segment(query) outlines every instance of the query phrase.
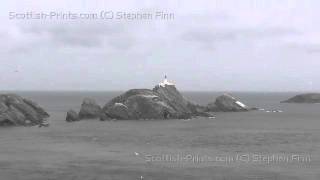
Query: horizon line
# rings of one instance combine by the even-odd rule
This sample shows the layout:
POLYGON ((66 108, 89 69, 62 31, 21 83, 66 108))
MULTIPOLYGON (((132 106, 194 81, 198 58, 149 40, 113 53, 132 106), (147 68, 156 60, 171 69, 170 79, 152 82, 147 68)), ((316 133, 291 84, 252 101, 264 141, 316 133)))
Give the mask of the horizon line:
MULTIPOLYGON (((20 90, 14 89, 8 89, 6 90, 0 90, 0 92, 124 92, 129 90, 131 89, 125 90, 99 90, 81 89, 59 89, 55 90, 41 89, 18 89, 20 90)), ((185 92, 248 92, 257 93, 261 92, 274 93, 314 93, 319 92, 320 94, 320 89, 319 91, 315 90, 309 91, 311 90, 296 90, 288 91, 268 90, 201 90, 188 89, 184 90, 180 90, 178 91, 185 92)), ((134 89, 150 89, 148 88, 131 88, 134 89)))

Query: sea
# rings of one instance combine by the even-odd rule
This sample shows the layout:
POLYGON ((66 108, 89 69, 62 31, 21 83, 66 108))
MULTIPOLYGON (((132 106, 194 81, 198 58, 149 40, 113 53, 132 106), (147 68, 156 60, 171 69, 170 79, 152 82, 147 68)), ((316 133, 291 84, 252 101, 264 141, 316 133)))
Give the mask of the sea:
MULTIPOLYGON (((248 106, 259 108, 261 110, 246 112, 219 112, 213 113, 213 118, 201 117, 183 120, 157 120, 143 121, 139 120, 105 121, 92 120, 69 123, 65 121, 67 111, 71 109, 79 111, 84 98, 88 97, 94 99, 102 106, 110 100, 124 92, 118 91, 91 92, 67 91, 52 92, 30 91, 18 91, 16 92, 0 92, 1 93, 15 93, 36 102, 47 111, 50 115, 48 128, 24 127, 0 128, 0 179, 109 179, 144 179, 179 179, 219 179, 242 180, 247 179, 277 179, 281 180, 288 179, 319 180, 320 154, 320 104, 289 104, 280 102, 300 93, 288 92, 229 92, 235 97, 248 106), (312 160, 307 162, 259 164, 234 162, 229 164, 200 164, 186 163, 187 167, 181 167, 166 163, 155 166, 146 165, 141 159, 136 157, 136 152, 140 152, 157 154, 162 153, 183 153, 190 152, 201 155, 208 154, 213 157, 222 156, 228 157, 240 153, 253 153, 264 154, 268 157, 275 155, 289 156, 298 155, 312 160)), ((192 102, 202 105, 212 102, 224 92, 193 92, 181 91, 183 95, 192 102)))

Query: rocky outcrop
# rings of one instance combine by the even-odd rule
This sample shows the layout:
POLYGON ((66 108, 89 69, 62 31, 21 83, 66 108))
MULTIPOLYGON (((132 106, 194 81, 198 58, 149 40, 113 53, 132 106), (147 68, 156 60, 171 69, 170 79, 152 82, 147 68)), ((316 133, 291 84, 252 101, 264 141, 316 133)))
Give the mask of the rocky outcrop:
POLYGON ((215 103, 216 102, 211 102, 207 105, 206 110, 206 111, 211 112, 217 112, 221 111, 217 106, 215 103))
POLYGON ((106 115, 112 119, 117 119, 121 120, 128 119, 131 117, 128 107, 122 103, 116 103, 114 104, 110 107, 109 107, 105 113, 106 115))
POLYGON ((83 120, 92 119, 97 119, 104 120, 111 119, 108 117, 104 115, 106 114, 102 114, 102 108, 98 105, 94 99, 90 98, 85 98, 82 103, 79 113, 73 110, 70 110, 67 112, 66 119, 67 122, 71 122, 83 120))
POLYGON ((44 117, 49 117, 49 114, 41 107, 36 103, 31 100, 27 99, 23 99, 25 103, 32 107, 37 113, 44 117))
MULTIPOLYGON (((216 112, 220 111, 227 112, 234 112, 254 110, 257 108, 251 108, 236 99, 230 95, 225 94, 216 98, 215 102, 210 103, 206 106, 202 106, 191 102, 184 97, 176 88, 173 84, 168 84, 164 83, 151 89, 131 89, 109 101, 102 109, 96 104, 94 100, 86 98, 83 102, 79 115, 79 119, 98 118, 102 121, 114 119, 119 120, 159 119, 188 119, 197 116, 208 117, 212 117, 211 112, 216 112)), ((70 119, 77 119, 71 117, 76 117, 75 112, 69 112, 70 119)))
POLYGON ((176 88, 174 85, 165 85, 163 86, 156 86, 153 90, 147 89, 134 89, 130 90, 119 96, 113 99, 105 105, 102 111, 104 115, 110 118, 117 119, 173 119, 190 118, 193 116, 211 116, 203 111, 205 108, 198 105, 192 103, 182 96, 180 92, 176 88))
POLYGON ((66 120, 67 122, 71 122, 78 121, 80 120, 77 112, 73 110, 69 110, 67 113, 66 120))
POLYGON ((104 113, 101 113, 99 119, 101 121, 105 121, 113 119, 112 118, 108 116, 104 113))
POLYGON ((192 115, 193 111, 191 103, 185 98, 181 95, 181 93, 177 90, 175 86, 171 85, 168 85, 164 86, 157 86, 152 90, 157 93, 160 99, 162 99, 170 106, 175 110, 182 115, 192 115))
POLYGON ((83 101, 79 114, 79 118, 82 119, 95 119, 100 117, 101 109, 101 107, 97 104, 95 100, 90 98, 85 98, 83 101))
POLYGON ((241 102, 232 96, 228 94, 225 94, 218 97, 217 97, 214 103, 209 103, 207 106, 207 111, 216 112, 220 111, 225 112, 236 112, 253 110, 255 108, 251 108, 241 102))
POLYGON ((287 100, 280 102, 283 103, 320 103, 320 93, 305 93, 307 94, 303 94, 297 95, 287 100))
POLYGON ((0 95, 0 126, 23 126, 36 125, 40 125, 44 123, 47 124, 46 120, 45 119, 49 117, 49 114, 42 108, 36 103, 30 100, 26 99, 14 94, 2 94, 4 95, 0 95))

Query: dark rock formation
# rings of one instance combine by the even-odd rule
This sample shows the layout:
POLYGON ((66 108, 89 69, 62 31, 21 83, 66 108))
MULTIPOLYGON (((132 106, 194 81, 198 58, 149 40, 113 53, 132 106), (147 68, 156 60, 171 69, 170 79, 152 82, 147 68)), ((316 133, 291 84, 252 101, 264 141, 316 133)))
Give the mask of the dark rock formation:
POLYGON ((212 102, 208 104, 206 108, 206 111, 211 112, 217 112, 221 111, 217 106, 215 103, 216 102, 212 102))
POLYGON ((79 113, 73 110, 70 110, 67 112, 66 119, 67 122, 71 122, 89 119, 97 119, 104 120, 111 119, 105 115, 102 111, 101 107, 97 104, 95 100, 90 98, 85 98, 82 103, 79 113))
POLYGON ((71 122, 78 121, 80 120, 77 112, 73 110, 69 110, 67 113, 66 120, 67 122, 71 122))
POLYGON ((175 86, 171 85, 166 85, 165 87, 161 86, 157 86, 152 90, 158 94, 159 98, 163 99, 165 102, 180 114, 183 115, 189 115, 191 116, 193 112, 192 106, 190 102, 184 98, 176 88, 175 86))
POLYGON ((49 117, 49 115, 46 111, 33 101, 26 99, 14 94, 3 94, 5 95, 0 95, 0 126, 17 126, 22 125, 20 126, 35 125, 39 125, 47 121, 44 120, 49 117))
POLYGON ((106 116, 108 115, 102 112, 100 115, 99 120, 101 121, 105 121, 110 120, 112 119, 108 116, 106 116))
POLYGON ((210 111, 215 112, 219 111, 228 112, 236 112, 253 110, 253 108, 250 108, 246 105, 239 101, 235 98, 230 95, 226 94, 223 95, 218 97, 217 97, 214 103, 209 103, 207 106, 207 110, 210 111))
POLYGON ((204 112, 205 108, 194 104, 185 99, 176 88, 174 85, 166 85, 164 86, 156 86, 153 90, 147 89, 134 89, 130 90, 119 96, 113 99, 104 106, 103 111, 104 115, 111 118, 120 119, 173 119, 190 118, 193 116, 211 116, 204 112))
POLYGON ((107 117, 110 117, 112 119, 118 119, 122 120, 125 119, 129 119, 131 117, 129 111, 128 107, 122 103, 116 103, 114 104, 110 107, 109 107, 105 113, 107 117))
POLYGON ((161 99, 162 99, 177 112, 176 117, 181 118, 189 118, 193 116, 201 116, 210 117, 211 115, 207 113, 205 113, 205 107, 191 102, 184 97, 183 96, 176 88, 174 85, 168 85, 164 86, 157 86, 152 90, 157 93, 161 99))
POLYGON ((320 103, 320 93, 305 93, 307 94, 303 94, 297 95, 287 100, 280 102, 283 103, 320 103))
POLYGON ((130 110, 131 116, 135 119, 163 119, 176 118, 178 117, 176 111, 166 103, 158 96, 154 95, 134 95, 136 96, 132 96, 127 100, 126 104, 130 110))
POLYGON ((49 114, 42 108, 36 103, 32 101, 27 99, 23 99, 26 104, 27 104, 36 110, 36 112, 45 117, 49 117, 49 114))
POLYGON ((100 117, 101 111, 101 107, 97 104, 95 100, 90 98, 85 98, 83 101, 79 114, 79 118, 82 119, 95 119, 100 117))

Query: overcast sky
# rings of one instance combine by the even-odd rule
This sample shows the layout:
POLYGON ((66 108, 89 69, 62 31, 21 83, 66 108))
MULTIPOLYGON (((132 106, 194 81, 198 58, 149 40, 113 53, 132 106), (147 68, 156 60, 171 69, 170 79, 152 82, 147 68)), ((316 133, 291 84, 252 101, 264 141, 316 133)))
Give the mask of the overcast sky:
POLYGON ((151 88, 161 80, 165 73, 181 90, 232 91, 320 91, 320 2, 316 0, 258 0, 202 1, 198 0, 193 2, 166 0, 159 0, 155 2, 140 0, 124 1, 72 0, 3 0, 0 7, 1 13, 0 38, 0 90, 126 90, 132 88, 151 88), (141 13, 145 12, 152 13, 159 11, 174 13, 174 19, 168 20, 59 20, 26 20, 9 19, 9 12, 21 13, 30 12, 55 12, 98 13, 103 10, 116 12, 141 13))

